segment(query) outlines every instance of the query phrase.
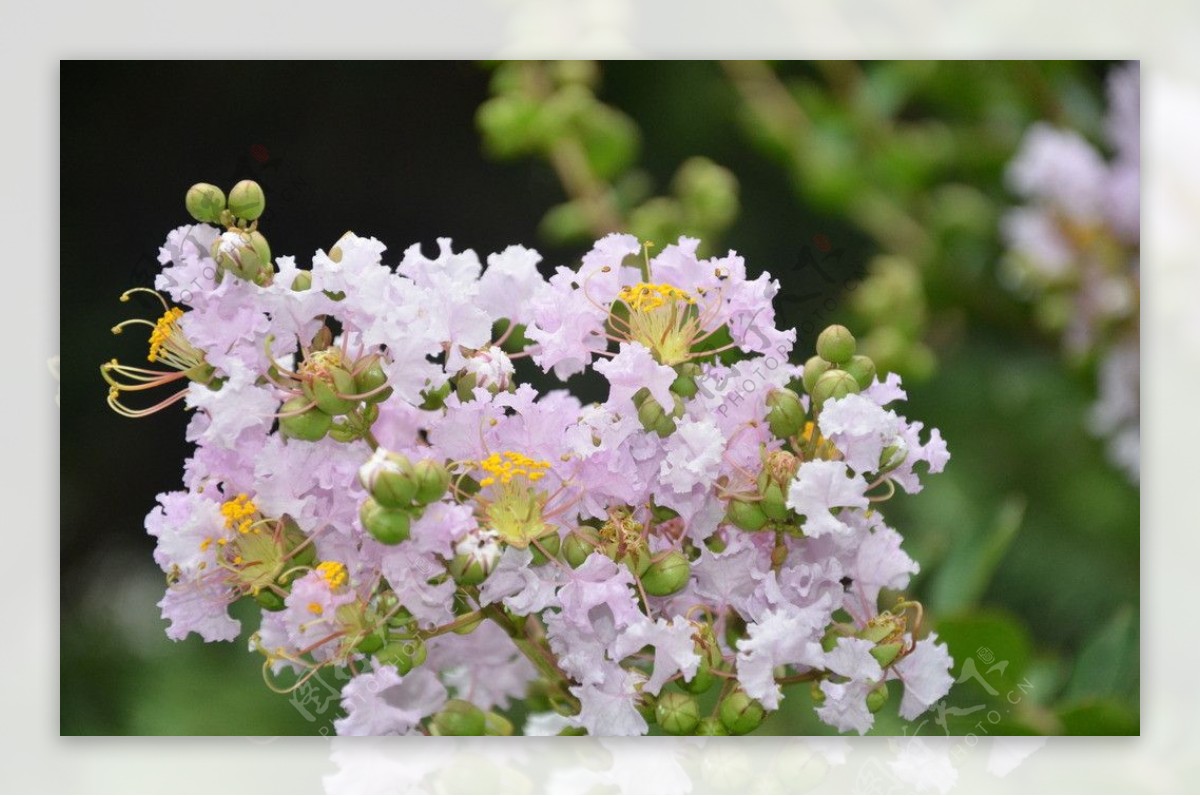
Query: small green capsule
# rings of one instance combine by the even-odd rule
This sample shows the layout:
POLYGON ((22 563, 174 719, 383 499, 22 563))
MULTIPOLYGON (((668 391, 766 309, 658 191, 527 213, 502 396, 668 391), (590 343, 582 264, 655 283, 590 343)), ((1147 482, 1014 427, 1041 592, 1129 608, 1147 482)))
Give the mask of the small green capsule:
POLYGON ((564 560, 573 568, 579 568, 596 549, 596 544, 578 531, 571 533, 563 540, 561 550, 564 560))
POLYGON ((819 356, 814 356, 806 361, 803 370, 802 383, 805 390, 811 394, 818 379, 827 371, 832 367, 832 363, 825 360, 819 356))
POLYGON ((431 731, 433 735, 446 736, 479 736, 485 734, 486 724, 486 718, 483 711, 472 703, 459 699, 454 699, 448 701, 441 710, 433 718, 431 722, 431 731))
MULTIPOLYGON (((359 370, 355 377, 355 395, 362 395, 379 389, 387 384, 388 378, 378 357, 373 357, 369 364, 359 370)), ((389 388, 362 399, 373 404, 386 400, 395 391, 389 388)))
POLYGON ((298 272, 294 278, 290 289, 295 292, 303 292, 312 288, 312 276, 310 271, 304 270, 298 272))
POLYGON ((415 500, 418 504, 427 505, 441 499, 448 489, 450 482, 450 474, 442 463, 430 459, 426 459, 414 463, 414 475, 417 486, 415 500))
POLYGON ((205 183, 197 183, 188 190, 185 199, 185 205, 188 212, 195 220, 204 223, 216 224, 220 222, 221 212, 226 209, 226 198, 224 192, 219 188, 213 185, 205 183))
POLYGON ((666 415, 662 405, 658 403, 655 399, 648 396, 638 405, 638 417, 644 428, 648 431, 653 431, 657 430, 658 424, 666 415))
POLYGON ((539 566, 548 563, 551 557, 556 557, 560 550, 562 541, 557 532, 558 531, 552 531, 542 536, 537 538, 537 545, 531 544, 529 548, 532 554, 532 565, 539 566), (549 557, 545 554, 548 553, 549 557))
POLYGON ((360 520, 364 528, 376 539, 384 544, 393 545, 401 543, 409 538, 411 526, 411 516, 407 511, 399 509, 389 509, 382 506, 372 497, 368 497, 360 509, 360 520))
POLYGON ((885 668, 893 663, 899 655, 903 648, 902 642, 891 642, 876 645, 870 652, 880 666, 885 668))
POLYGON ((721 722, 732 735, 745 735, 758 728, 761 724, 765 715, 765 711, 759 702, 751 698, 740 688, 725 697, 720 703, 719 714, 721 722))
POLYGON ((854 336, 846 327, 839 325, 831 325, 821 332, 817 340, 816 346, 817 354, 824 359, 835 364, 847 363, 855 355, 856 343, 854 336))
POLYGON ((786 505, 786 496, 781 486, 778 482, 770 480, 762 492, 762 500, 758 505, 766 516, 771 520, 782 521, 787 518, 789 509, 786 505))
POLYGON ((859 384, 852 375, 842 370, 830 370, 820 377, 811 394, 814 402, 819 407, 829 400, 839 399, 851 394, 856 394, 860 392, 859 384))
POLYGON ((514 733, 514 727, 511 721, 500 714, 493 711, 487 711, 485 714, 485 729, 484 734, 490 736, 512 736, 514 733))
POLYGON ((394 509, 407 509, 411 507, 417 490, 414 467, 407 457, 391 452, 382 455, 382 448, 359 471, 359 480, 378 503, 385 508, 394 509))
POLYGON ((229 193, 228 208, 235 217, 251 221, 260 217, 265 208, 265 195, 258 183, 252 180, 242 180, 235 185, 229 193))
POLYGON ((352 410, 358 405, 357 401, 344 397, 356 394, 355 380, 348 371, 340 367, 331 367, 303 384, 302 391, 309 400, 315 402, 318 408, 332 416, 344 415, 352 410))
POLYGON ((729 502, 727 510, 726 519, 739 528, 746 531, 759 531, 766 525, 768 518, 763 509, 756 502, 734 499, 729 502))
POLYGON ((799 395, 790 389, 782 388, 771 392, 766 399, 767 413, 766 417, 769 429, 776 438, 786 440, 798 435, 803 429, 806 421, 806 413, 799 395))
POLYGON ((704 717, 698 724, 693 734, 697 736, 729 736, 729 732, 718 718, 710 717, 704 717))
POLYGON ((298 414, 290 414, 309 406, 311 402, 301 396, 296 396, 283 403, 279 412, 284 416, 279 418, 280 429, 288 437, 306 441, 317 441, 324 437, 332 425, 333 418, 316 407, 312 407, 298 414))
POLYGON ((699 388, 695 379, 695 375, 687 365, 682 365, 677 368, 679 374, 670 386, 670 390, 676 395, 686 399, 694 398, 698 392, 699 388))
POLYGON ((392 665, 396 667, 398 673, 402 675, 408 674, 412 669, 424 663, 427 657, 427 649, 423 641, 417 638, 392 640, 374 655, 381 665, 392 665))
POLYGON ((650 564, 642 578, 642 584, 648 594, 655 596, 667 596, 681 590, 687 585, 691 572, 690 564, 685 556, 676 551, 671 551, 662 558, 650 564))
POLYGON ((696 698, 688 694, 677 692, 672 692, 659 695, 655 708, 655 714, 658 725, 667 733, 677 735, 689 735, 695 730, 700 720, 700 706, 696 698))
POLYGON ((877 713, 887 704, 889 697, 888 687, 886 682, 881 682, 867 694, 866 702, 868 709, 871 713, 877 713))
POLYGON ((864 390, 871 386, 875 378, 877 373, 875 364, 871 358, 861 355, 854 355, 844 367, 845 371, 854 377, 860 388, 864 390))

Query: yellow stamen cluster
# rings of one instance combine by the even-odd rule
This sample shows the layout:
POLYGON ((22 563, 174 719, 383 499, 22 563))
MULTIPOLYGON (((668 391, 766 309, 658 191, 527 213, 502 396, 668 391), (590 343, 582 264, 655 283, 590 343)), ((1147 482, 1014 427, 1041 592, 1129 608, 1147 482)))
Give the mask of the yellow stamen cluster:
POLYGON ((336 561, 325 561, 318 565, 315 569, 324 580, 334 589, 339 588, 347 582, 348 576, 345 566, 341 563, 336 561))
POLYGON ((179 334, 177 323, 184 313, 182 309, 175 307, 167 310, 158 320, 154 326, 149 339, 149 348, 148 361, 153 362, 157 361, 159 354, 164 346, 170 341, 173 336, 179 334))
POLYGON ((252 530, 258 510, 256 504, 251 501, 245 493, 241 493, 234 498, 222 504, 221 513, 225 519, 225 528, 236 528, 239 533, 246 534, 252 530))
POLYGON ((688 293, 666 283, 660 284, 638 283, 639 284, 624 287, 618 295, 618 299, 627 305, 634 312, 648 312, 670 304, 681 302, 691 305, 695 305, 695 299, 688 293))
POLYGON ((307 607, 308 610, 311 614, 319 616, 323 614, 323 607, 319 603, 315 602, 310 602, 307 607))
POLYGON ((490 475, 480 481, 481 486, 490 486, 498 481, 502 484, 509 484, 514 477, 523 476, 531 482, 535 482, 544 477, 546 470, 550 468, 550 462, 536 460, 514 451, 507 451, 501 454, 494 453, 479 463, 481 469, 490 475))

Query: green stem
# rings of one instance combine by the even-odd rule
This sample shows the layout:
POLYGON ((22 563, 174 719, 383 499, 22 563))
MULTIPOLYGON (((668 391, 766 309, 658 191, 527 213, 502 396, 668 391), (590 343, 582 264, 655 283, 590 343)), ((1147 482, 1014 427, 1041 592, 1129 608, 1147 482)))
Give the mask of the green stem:
POLYGON ((498 604, 490 604, 480 609, 486 617, 493 621, 508 633, 517 647, 530 661, 541 674, 557 686, 558 691, 573 713, 578 713, 581 707, 578 699, 569 692, 569 679, 548 656, 543 648, 534 642, 519 630, 498 604))

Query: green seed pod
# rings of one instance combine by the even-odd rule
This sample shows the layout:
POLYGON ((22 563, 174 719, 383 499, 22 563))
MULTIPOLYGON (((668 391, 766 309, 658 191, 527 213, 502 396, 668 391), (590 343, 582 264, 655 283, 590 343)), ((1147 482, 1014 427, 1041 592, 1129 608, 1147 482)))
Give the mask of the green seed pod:
POLYGON ((642 584, 648 594, 655 596, 665 596, 676 593, 684 588, 688 582, 691 572, 690 564, 685 556, 676 551, 671 551, 664 557, 650 565, 642 578, 642 584))
POLYGON ((205 183, 198 183, 190 187, 185 197, 185 205, 188 212, 195 220, 204 223, 219 224, 221 214, 226 208, 226 198, 224 192, 216 186, 205 183))
POLYGON ((317 441, 324 437, 332 425, 332 417, 317 408, 313 407, 299 414, 288 414, 302 409, 312 403, 302 396, 296 396, 283 403, 279 412, 289 416, 279 417, 280 430, 288 437, 308 441, 317 441))
POLYGON ((531 563, 535 566, 540 566, 547 563, 551 557, 556 557, 560 550, 562 541, 556 530, 552 530, 537 539, 538 546, 531 544, 529 548, 532 554, 532 559, 531 563), (542 552, 538 545, 544 548, 546 553, 542 552), (548 553, 549 557, 545 554, 548 553))
POLYGON ((698 392, 698 385, 695 379, 699 372, 699 367, 689 363, 685 363, 675 368, 679 374, 670 386, 670 390, 676 395, 686 399, 692 399, 698 392))
POLYGON ((830 370, 820 377, 811 394, 815 404, 819 407, 829 400, 842 398, 850 394, 856 394, 861 391, 857 381, 848 372, 841 370, 830 370))
POLYGON ((869 692, 866 698, 866 703, 868 708, 871 713, 877 713, 886 705, 889 698, 889 692, 886 682, 881 682, 869 692))
POLYGON ((789 509, 786 505, 786 496, 781 485, 772 479, 762 491, 762 500, 758 505, 766 516, 771 520, 782 521, 787 518, 789 509))
POLYGON ((772 434, 779 439, 786 440, 797 435, 803 430, 806 419, 806 413, 799 395, 786 387, 771 391, 766 400, 767 413, 766 417, 769 428, 772 434))
POLYGON ((664 414, 659 419, 654 428, 654 430, 661 438, 665 438, 671 435, 676 429, 676 421, 671 417, 664 414))
POLYGON ((726 519, 739 528, 746 531, 758 531, 766 525, 768 517, 758 503, 733 498, 729 503, 727 510, 726 519))
POLYGON ((364 528, 376 539, 384 544, 393 545, 401 543, 410 537, 411 517, 407 511, 399 509, 389 509, 382 506, 372 497, 368 497, 360 509, 360 520, 364 528))
MULTIPOLYGON (((494 569, 500 558, 502 550, 498 535, 491 531, 480 529, 471 532, 458 541, 455 547, 455 554, 446 568, 459 586, 474 586, 483 582, 494 569)), ((469 606, 463 606, 469 610, 469 606)))
POLYGON ((711 646, 700 650, 701 660, 695 675, 691 680, 679 681, 679 685, 685 690, 693 694, 698 695, 706 693, 720 678, 712 672, 721 666, 723 661, 720 651, 714 640, 710 640, 711 646))
POLYGON ((387 640, 385 631, 377 629, 364 636, 355 646, 357 650, 366 654, 372 654, 379 651, 385 646, 387 640))
POLYGON ((870 652, 880 666, 885 668, 893 663, 899 655, 903 648, 902 642, 891 642, 876 645, 870 652))
POLYGON ((404 456, 379 448, 359 470, 359 480, 378 503, 385 508, 394 509, 406 509, 411 508, 417 489, 415 470, 411 462, 404 456))
POLYGON ((650 391, 647 387, 642 387, 635 392, 631 398, 632 402, 636 408, 640 409, 643 404, 650 395, 650 391))
POLYGON ((832 367, 832 363, 825 360, 819 356, 814 356, 807 360, 804 366, 802 381, 805 390, 811 394, 818 379, 827 371, 832 367))
MULTIPOLYGON (((378 357, 373 357, 370 362, 355 375, 355 394, 361 395, 383 387, 388 381, 387 376, 378 357)), ((375 404, 385 400, 395 391, 390 388, 363 399, 369 403, 375 404)))
POLYGON ((561 550, 564 560, 573 568, 579 568, 596 549, 596 544, 578 531, 570 532, 562 544, 561 550))
POLYGON ((693 734, 697 736, 727 736, 730 734, 723 724, 717 718, 711 717, 704 717, 698 724, 693 734))
POLYGON ((648 431, 655 431, 659 423, 666 415, 663 407, 654 398, 647 396, 643 400, 638 407, 638 417, 644 428, 648 431))
POLYGON ((302 390, 307 398, 316 403, 318 408, 332 416, 344 415, 358 406, 358 401, 342 397, 355 394, 356 387, 354 379, 346 369, 337 366, 328 368, 322 373, 316 374, 311 380, 304 383, 302 390))
POLYGON ((259 184, 251 180, 242 180, 235 185, 229 194, 228 208, 235 217, 251 221, 260 217, 265 208, 265 195, 259 184))
POLYGON ((854 356, 856 348, 856 342, 854 337, 846 327, 839 325, 830 325, 818 337, 816 345, 817 354, 824 359, 835 364, 845 364, 854 356))
POLYGON ((490 736, 512 736, 514 733, 514 726, 509 720, 500 714, 493 711, 487 711, 485 714, 485 729, 484 734, 490 736))
POLYGON ((381 665, 392 665, 396 667, 398 673, 402 675, 408 674, 412 669, 424 663, 427 657, 427 649, 423 641, 417 638, 392 640, 379 651, 374 656, 381 665))
POLYGON ((854 355, 844 367, 845 371, 854 377, 860 388, 864 390, 871 386, 876 376, 877 371, 874 361, 869 357, 862 355, 854 355))
POLYGON ((291 290, 298 292, 303 292, 312 288, 312 278, 311 271, 299 271, 293 279, 291 290))
POLYGON ((253 595, 253 599, 261 606, 270 611, 282 611, 285 607, 284 599, 271 589, 262 589, 253 595))
POLYGON ((732 735, 746 735, 759 727, 765 715, 765 711, 759 702, 751 698, 740 688, 725 697, 720 703, 719 714, 721 722, 732 735))
POLYGON ((486 718, 483 711, 472 703, 459 699, 448 700, 443 709, 432 717, 431 726, 431 733, 436 736, 477 736, 485 734, 486 724, 486 718))
POLYGON ((700 720, 700 708, 698 700, 691 695, 678 692, 672 692, 659 695, 655 708, 655 714, 658 725, 667 733, 677 735, 689 735, 695 730, 700 720))
POLYGON ((270 272, 271 257, 271 253, 269 245, 265 237, 258 230, 249 232, 249 241, 252 248, 263 266, 270 272))
POLYGON ((414 466, 414 474, 417 486, 415 501, 420 504, 425 505, 438 501, 446 492, 450 483, 450 474, 442 463, 430 459, 426 459, 417 462, 414 466))
POLYGON ((906 461, 908 454, 908 445, 901 437, 897 436, 893 443, 884 448, 881 454, 878 472, 882 474, 895 469, 900 466, 906 461))

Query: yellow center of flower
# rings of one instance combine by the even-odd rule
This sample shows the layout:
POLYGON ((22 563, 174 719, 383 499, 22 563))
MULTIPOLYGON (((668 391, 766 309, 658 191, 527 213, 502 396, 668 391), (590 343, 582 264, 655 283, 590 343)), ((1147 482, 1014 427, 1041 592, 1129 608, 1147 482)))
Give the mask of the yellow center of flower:
POLYGON ((323 614, 323 607, 319 603, 315 602, 310 602, 307 607, 309 612, 312 614, 319 616, 323 614))
POLYGON ((334 589, 339 588, 347 582, 348 576, 344 564, 334 561, 325 561, 318 565, 315 569, 324 580, 334 589))
POLYGON ((181 335, 177 325, 178 321, 184 314, 182 309, 176 307, 168 310, 160 317, 153 327, 149 340, 149 348, 148 361, 153 362, 157 361, 158 357, 164 346, 168 344, 174 336, 181 335))
POLYGON ((236 528, 242 535, 254 530, 254 519, 258 512, 256 504, 251 501, 246 494, 242 493, 222 504, 220 511, 225 519, 225 527, 231 529, 236 528))
POLYGON ((547 527, 543 519, 543 510, 547 498, 542 492, 534 488, 534 484, 545 476, 551 465, 549 461, 537 460, 514 451, 507 451, 501 454, 493 454, 479 462, 479 468, 488 475, 480 480, 481 487, 494 487, 488 496, 478 498, 486 523, 507 543, 523 548, 545 533, 547 527))
POLYGON ((535 482, 543 477, 551 464, 547 461, 538 461, 514 451, 507 451, 501 454, 494 453, 480 462, 481 469, 489 475, 480 481, 481 486, 490 486, 498 481, 507 486, 514 478, 521 477, 527 478, 530 482, 535 482))
POLYGON ((648 348, 662 365, 675 365, 691 359, 693 344, 702 339, 701 314, 694 298, 690 293, 668 284, 639 283, 621 289, 610 315, 610 327, 620 338, 639 343, 648 348))
POLYGON ((679 302, 683 302, 689 305, 695 305, 695 300, 687 292, 665 283, 659 284, 640 283, 622 288, 617 298, 624 303, 634 312, 646 312, 679 302))

